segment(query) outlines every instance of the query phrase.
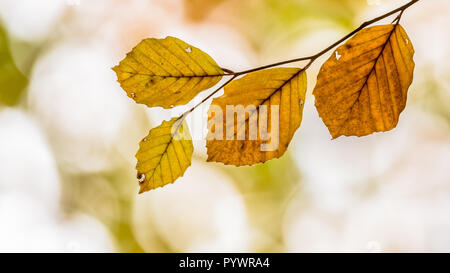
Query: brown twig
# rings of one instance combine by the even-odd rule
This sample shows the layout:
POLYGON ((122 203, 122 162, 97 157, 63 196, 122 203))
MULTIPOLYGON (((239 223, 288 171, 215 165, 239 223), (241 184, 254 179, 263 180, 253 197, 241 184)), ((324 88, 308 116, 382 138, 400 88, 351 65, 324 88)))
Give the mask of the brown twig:
MULTIPOLYGON (((316 54, 307 57, 303 57, 289 60, 266 65, 251 69, 238 72, 234 72, 230 69, 222 68, 222 70, 226 73, 221 76, 233 76, 230 79, 195 106, 188 110, 183 115, 179 117, 179 121, 181 118, 181 123, 189 113, 193 112, 196 108, 205 102, 213 96, 230 82, 239 76, 258 71, 286 64, 309 60, 305 67, 302 68, 301 71, 308 69, 314 61, 348 39, 366 27, 371 25, 388 17, 394 14, 399 13, 399 14, 394 20, 391 24, 399 24, 401 18, 405 10, 421 0, 412 0, 406 4, 385 14, 363 23, 357 28, 323 50, 316 54)), ((180 127, 178 125, 177 129, 180 127)))

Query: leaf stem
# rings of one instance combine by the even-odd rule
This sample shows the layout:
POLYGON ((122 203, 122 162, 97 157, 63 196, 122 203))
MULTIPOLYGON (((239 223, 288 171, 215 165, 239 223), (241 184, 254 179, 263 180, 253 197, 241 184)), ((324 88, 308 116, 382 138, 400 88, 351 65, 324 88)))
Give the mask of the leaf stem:
POLYGON ((181 120, 180 125, 187 115, 195 110, 199 106, 205 102, 238 76, 282 65, 287 64, 303 61, 310 60, 301 70, 302 72, 306 70, 320 57, 325 54, 357 33, 366 27, 371 25, 388 17, 394 14, 399 13, 399 14, 394 20, 391 24, 399 24, 401 18, 405 10, 421 0, 411 0, 411 1, 402 6, 373 19, 363 23, 357 28, 326 48, 316 54, 306 57, 297 58, 285 61, 275 63, 254 68, 238 72, 233 72, 232 70, 224 68, 220 68, 225 72, 222 76, 233 76, 229 80, 222 85, 208 96, 206 98, 179 117, 181 120))
POLYGON ((221 67, 222 70, 228 74, 234 74, 235 72, 229 69, 221 67))

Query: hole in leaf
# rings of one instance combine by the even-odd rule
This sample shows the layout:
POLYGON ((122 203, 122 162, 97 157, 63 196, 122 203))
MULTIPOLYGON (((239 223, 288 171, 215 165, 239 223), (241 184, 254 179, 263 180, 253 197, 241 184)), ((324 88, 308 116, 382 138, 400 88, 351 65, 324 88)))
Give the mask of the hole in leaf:
POLYGON ((139 173, 138 178, 139 183, 143 183, 145 180, 145 174, 140 174, 139 173))

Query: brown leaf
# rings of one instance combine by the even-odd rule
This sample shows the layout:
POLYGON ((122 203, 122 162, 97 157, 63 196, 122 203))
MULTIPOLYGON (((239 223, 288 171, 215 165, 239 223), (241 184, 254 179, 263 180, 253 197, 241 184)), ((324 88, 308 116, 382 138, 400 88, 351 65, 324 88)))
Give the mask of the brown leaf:
POLYGON ((413 59, 414 51, 411 41, 404 30, 400 25, 384 25, 363 29, 347 42, 338 48, 335 52, 323 65, 317 79, 317 84, 313 92, 318 113, 328 128, 333 138, 341 136, 363 136, 378 132, 389 131, 396 127, 400 114, 404 110, 407 99, 407 91, 413 80, 414 63, 413 59))
POLYGON ((299 68, 275 68, 251 73, 240 79, 234 81, 225 87, 224 95, 213 100, 210 110, 208 125, 209 129, 207 145, 208 153, 208 161, 221 162, 227 165, 243 166, 261 163, 271 159, 281 157, 286 150, 294 134, 300 125, 301 121, 306 89, 306 73, 299 68), (231 110, 227 116, 227 108, 238 107, 240 114, 236 114, 231 110), (241 119, 237 120, 240 115, 241 119))

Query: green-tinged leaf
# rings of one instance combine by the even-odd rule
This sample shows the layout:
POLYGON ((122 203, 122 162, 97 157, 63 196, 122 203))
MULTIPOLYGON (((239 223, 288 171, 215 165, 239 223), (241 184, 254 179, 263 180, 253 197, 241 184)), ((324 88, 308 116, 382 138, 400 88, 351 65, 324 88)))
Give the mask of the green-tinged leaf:
POLYGON ((150 107, 158 107, 171 108, 175 106, 186 104, 195 97, 198 93, 211 87, 218 83, 221 79, 223 74, 222 70, 211 57, 199 49, 173 37, 168 37, 164 39, 145 39, 136 46, 119 65, 112 69, 117 73, 118 80, 122 87, 127 93, 127 95, 138 103, 144 104, 150 107))
POLYGON ((189 166, 190 166, 193 152, 193 145, 187 124, 183 121, 182 125, 177 117, 169 121, 165 121, 159 126, 150 130, 149 134, 140 143, 140 147, 136 155, 137 160, 137 164, 136 168, 138 172, 138 177, 140 185, 139 194, 174 182, 177 178, 181 177, 189 166))

